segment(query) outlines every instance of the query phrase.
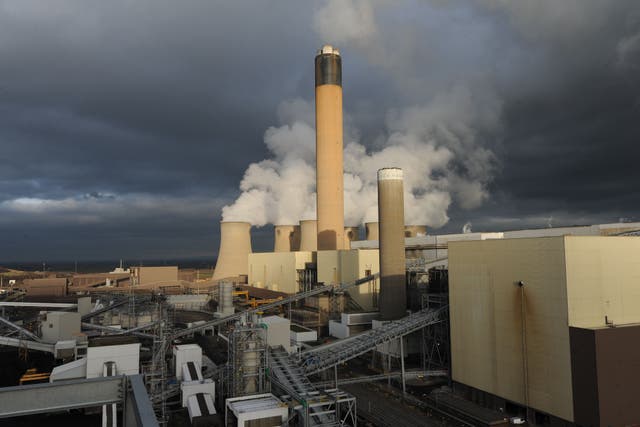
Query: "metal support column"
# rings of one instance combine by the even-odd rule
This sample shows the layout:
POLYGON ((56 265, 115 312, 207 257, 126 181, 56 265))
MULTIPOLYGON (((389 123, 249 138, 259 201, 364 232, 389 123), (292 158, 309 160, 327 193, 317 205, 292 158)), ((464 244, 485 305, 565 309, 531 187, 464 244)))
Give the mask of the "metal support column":
POLYGON ((400 345, 400 353, 401 371, 402 389, 404 395, 406 393, 405 378, 404 354, 404 352, 403 337, 401 337, 400 339, 399 337, 400 345))

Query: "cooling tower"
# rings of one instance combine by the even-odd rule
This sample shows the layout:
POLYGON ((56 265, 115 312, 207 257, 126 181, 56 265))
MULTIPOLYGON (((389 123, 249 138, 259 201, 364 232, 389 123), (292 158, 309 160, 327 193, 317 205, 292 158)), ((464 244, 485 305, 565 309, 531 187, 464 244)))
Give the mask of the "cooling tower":
POLYGON ((344 249, 350 249, 351 247, 351 241, 358 240, 359 240, 359 227, 345 227, 344 230, 344 249))
POLYGON ((248 274, 248 255, 252 252, 250 230, 252 224, 245 222, 231 222, 221 221, 220 226, 221 233, 219 253, 213 277, 213 281, 248 274))
POLYGON ((377 222, 367 222, 366 224, 365 222, 366 236, 366 240, 378 240, 379 238, 379 223, 377 222))
POLYGON ((343 161, 343 120, 342 103, 341 58, 338 50, 326 44, 319 50, 315 60, 316 134, 316 179, 317 201, 317 250, 329 250, 344 249, 344 206, 343 161))
POLYGON ((297 225, 276 225, 274 229, 274 252, 285 252, 298 251, 300 246, 300 227, 297 225))
POLYGON ((316 251, 317 249, 318 238, 317 227, 317 220, 304 220, 300 222, 300 251, 316 251))
POLYGON ((404 232, 403 170, 398 168, 385 168, 378 171, 378 201, 379 235, 380 281, 379 309, 382 320, 394 320, 406 316, 406 292, 404 232))
POLYGON ((427 227, 423 225, 406 225, 404 229, 404 233, 405 237, 416 237, 419 235, 423 236, 426 235, 427 231, 427 227))

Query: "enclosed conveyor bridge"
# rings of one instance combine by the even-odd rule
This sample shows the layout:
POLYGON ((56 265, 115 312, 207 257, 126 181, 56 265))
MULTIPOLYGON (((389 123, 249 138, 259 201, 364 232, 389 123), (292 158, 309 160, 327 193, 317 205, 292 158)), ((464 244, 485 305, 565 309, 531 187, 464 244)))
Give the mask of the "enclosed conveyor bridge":
POLYGON ((378 345, 383 344, 442 321, 447 312, 448 306, 437 309, 425 309, 411 314, 401 319, 388 322, 379 327, 355 336, 306 350, 301 353, 300 364, 306 375, 317 373, 354 358, 374 349, 378 345))

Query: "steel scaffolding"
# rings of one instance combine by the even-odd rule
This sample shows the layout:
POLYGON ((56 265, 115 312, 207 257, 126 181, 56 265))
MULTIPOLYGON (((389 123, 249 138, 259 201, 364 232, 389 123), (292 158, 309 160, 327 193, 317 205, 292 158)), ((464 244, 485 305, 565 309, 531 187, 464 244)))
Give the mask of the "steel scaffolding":
POLYGON ((267 349, 266 330, 260 327, 248 325, 236 325, 229 335, 229 348, 226 398, 269 392, 269 384, 267 380, 267 349))
POLYGON ((450 360, 450 341, 448 307, 448 294, 427 294, 422 296, 422 305, 424 309, 444 309, 443 322, 428 328, 424 328, 422 333, 423 370, 435 370, 440 369, 445 370, 449 370, 450 360))

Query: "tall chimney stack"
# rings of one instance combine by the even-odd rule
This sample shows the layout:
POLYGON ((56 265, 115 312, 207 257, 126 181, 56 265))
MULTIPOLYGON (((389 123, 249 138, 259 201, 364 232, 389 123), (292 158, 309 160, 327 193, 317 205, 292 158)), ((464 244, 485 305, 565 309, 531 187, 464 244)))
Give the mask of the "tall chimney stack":
POLYGON ((343 167, 343 124, 341 58, 339 50, 329 45, 325 45, 319 50, 315 59, 316 132, 316 156, 317 218, 317 250, 335 250, 344 248, 344 200, 343 167))
POLYGON ((274 252, 285 252, 298 251, 300 244, 300 227, 297 225, 276 225, 274 229, 274 252))
POLYGON ((300 251, 316 251, 317 249, 318 238, 317 227, 317 220, 301 220, 300 223, 300 251))
POLYGON ((220 246, 216 265, 212 279, 217 280, 236 277, 248 274, 248 255, 252 252, 250 230, 251 224, 247 222, 232 222, 220 221, 220 228, 221 232, 220 239, 220 246))
POLYGON ((378 201, 379 235, 380 283, 379 309, 382 320, 395 320, 406 316, 406 275, 404 234, 403 170, 398 168, 386 168, 378 170, 378 201))

